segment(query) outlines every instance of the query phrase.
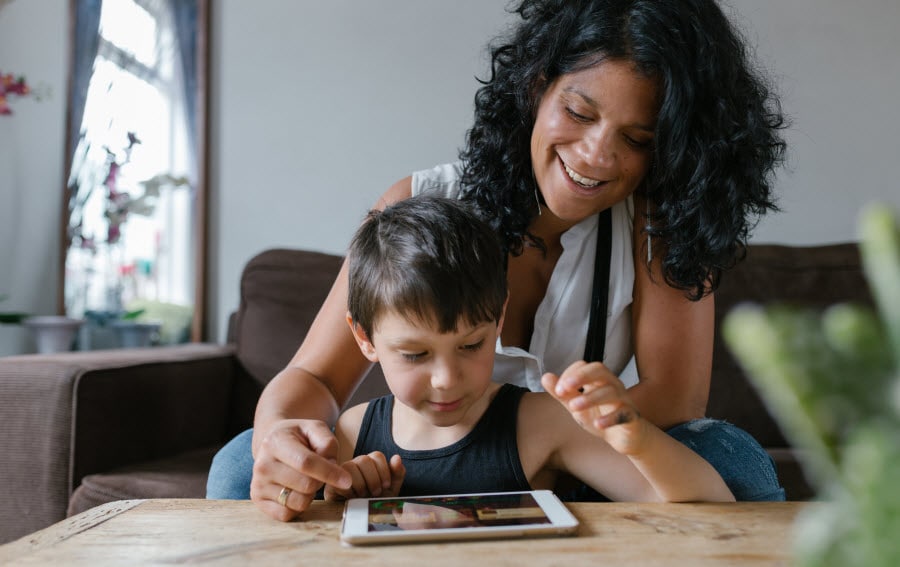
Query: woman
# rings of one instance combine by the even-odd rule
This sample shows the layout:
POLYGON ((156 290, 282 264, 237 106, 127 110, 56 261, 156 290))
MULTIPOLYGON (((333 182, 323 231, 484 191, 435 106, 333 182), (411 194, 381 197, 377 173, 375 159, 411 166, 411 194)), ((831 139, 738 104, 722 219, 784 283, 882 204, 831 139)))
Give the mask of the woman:
MULTIPOLYGON (((523 0, 516 10, 522 19, 517 29, 492 47, 492 74, 476 95, 475 122, 457 164, 444 165, 401 180, 385 193, 377 207, 423 192, 435 191, 470 201, 499 233, 508 250, 509 303, 497 355, 497 378, 538 389, 542 372, 559 373, 562 387, 576 389, 597 377, 564 370, 579 359, 603 360, 603 365, 576 366, 620 376, 641 414, 705 457, 720 473, 739 500, 784 499, 771 460, 748 434, 726 423, 703 419, 709 388, 713 342, 713 295, 723 271, 739 260, 757 216, 775 208, 770 187, 773 170, 782 162, 785 146, 778 132, 784 123, 776 100, 750 66, 742 41, 714 0, 523 0)), ((216 457, 210 477, 208 497, 246 497, 248 483, 251 498, 269 515, 287 521, 305 509, 323 482, 346 488, 350 479, 333 463, 337 445, 329 428, 369 367, 345 326, 347 275, 343 269, 308 335, 289 365, 268 384, 259 401, 254 429, 236 438, 216 457)), ((589 391, 572 402, 586 407, 603 403, 603 391, 589 391)))

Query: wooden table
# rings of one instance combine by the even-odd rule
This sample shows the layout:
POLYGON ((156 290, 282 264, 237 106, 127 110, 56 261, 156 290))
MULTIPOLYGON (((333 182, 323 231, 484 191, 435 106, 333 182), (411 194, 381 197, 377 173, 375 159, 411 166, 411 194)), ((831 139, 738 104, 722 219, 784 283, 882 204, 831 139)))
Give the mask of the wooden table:
POLYGON ((0 565, 182 565, 322 565, 357 564, 394 566, 407 565, 515 565, 519 567, 538 565, 606 565, 612 567, 639 565, 679 566, 728 565, 787 565, 790 561, 790 542, 794 517, 805 503, 667 504, 605 503, 568 503, 569 507, 582 523, 577 536, 526 540, 503 540, 366 547, 342 547, 338 536, 342 505, 315 501, 298 522, 283 523, 270 519, 248 501, 180 500, 126 500, 100 506, 0 547, 0 565))

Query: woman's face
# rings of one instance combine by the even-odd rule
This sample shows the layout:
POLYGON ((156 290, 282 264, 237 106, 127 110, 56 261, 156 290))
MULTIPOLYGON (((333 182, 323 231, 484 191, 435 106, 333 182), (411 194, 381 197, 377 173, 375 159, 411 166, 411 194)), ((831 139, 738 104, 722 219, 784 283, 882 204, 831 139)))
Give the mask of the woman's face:
POLYGON ((650 165, 658 103, 656 82, 638 73, 628 61, 606 60, 589 68, 561 76, 551 84, 540 101, 531 139, 531 154, 535 176, 548 210, 566 225, 570 226, 627 198, 641 183, 650 165))

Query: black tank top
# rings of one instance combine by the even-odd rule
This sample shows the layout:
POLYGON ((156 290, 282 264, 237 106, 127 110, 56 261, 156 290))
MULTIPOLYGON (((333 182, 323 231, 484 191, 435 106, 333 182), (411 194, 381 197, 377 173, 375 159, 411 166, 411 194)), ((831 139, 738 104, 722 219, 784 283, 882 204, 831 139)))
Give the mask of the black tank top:
POLYGON ((499 492, 531 490, 521 464, 516 443, 516 428, 519 402, 527 389, 505 383, 498 391, 485 413, 470 433, 455 443, 438 449, 413 451, 403 449, 395 444, 392 434, 392 410, 394 399, 391 395, 372 400, 367 407, 354 452, 356 456, 379 450, 389 458, 396 453, 400 455, 407 470, 400 496, 412 496, 474 492, 499 492))

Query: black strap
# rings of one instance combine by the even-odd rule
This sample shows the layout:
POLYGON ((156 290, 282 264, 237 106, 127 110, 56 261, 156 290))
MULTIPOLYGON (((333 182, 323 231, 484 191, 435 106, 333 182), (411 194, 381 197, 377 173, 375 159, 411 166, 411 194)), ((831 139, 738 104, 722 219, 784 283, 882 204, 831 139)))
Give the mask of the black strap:
POLYGON ((584 360, 588 362, 602 362, 605 349, 605 344, 611 252, 612 229, 611 224, 611 207, 599 213, 594 272, 588 329, 585 346, 584 360))

